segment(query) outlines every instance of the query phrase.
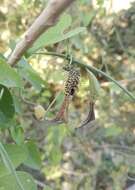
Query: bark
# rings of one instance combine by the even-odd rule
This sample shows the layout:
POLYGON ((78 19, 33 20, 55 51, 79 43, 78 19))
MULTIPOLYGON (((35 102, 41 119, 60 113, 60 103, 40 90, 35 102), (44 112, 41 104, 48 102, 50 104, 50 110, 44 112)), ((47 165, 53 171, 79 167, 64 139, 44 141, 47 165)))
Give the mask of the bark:
POLYGON ((27 31, 24 37, 16 46, 14 50, 11 54, 8 60, 8 62, 10 65, 14 65, 15 64, 20 60, 21 56, 25 53, 28 48, 32 46, 32 45, 39 36, 46 31, 51 27, 55 25, 60 15, 74 0, 50 0, 48 3, 47 7, 46 7, 35 21, 27 31))

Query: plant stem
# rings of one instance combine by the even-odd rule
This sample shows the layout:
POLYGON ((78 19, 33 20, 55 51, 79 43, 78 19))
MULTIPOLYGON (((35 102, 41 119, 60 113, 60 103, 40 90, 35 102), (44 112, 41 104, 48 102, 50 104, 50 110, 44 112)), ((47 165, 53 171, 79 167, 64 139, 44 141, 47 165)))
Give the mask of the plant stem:
MULTIPOLYGON (((90 65, 87 65, 79 61, 74 59, 73 57, 72 60, 72 64, 76 64, 81 67, 89 70, 95 73, 101 74, 103 76, 108 80, 114 83, 126 93, 135 103, 135 96, 129 91, 124 87, 117 81, 109 75, 102 71, 98 69, 97 68, 90 65)), ((69 61, 70 61, 70 56, 68 55, 58 53, 54 52, 40 52, 38 53, 33 53, 35 54, 48 55, 60 57, 69 61)))

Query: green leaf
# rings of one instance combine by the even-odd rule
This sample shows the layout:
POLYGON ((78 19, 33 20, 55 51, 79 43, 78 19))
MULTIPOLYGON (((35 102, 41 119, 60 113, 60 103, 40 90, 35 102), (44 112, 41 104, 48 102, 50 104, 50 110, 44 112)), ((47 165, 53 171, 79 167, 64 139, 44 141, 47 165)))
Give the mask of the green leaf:
POLYGON ((111 137, 114 136, 112 137, 120 135, 122 133, 122 129, 120 127, 116 126, 110 126, 112 127, 105 128, 105 136, 107 137, 111 137))
POLYGON ((7 123, 9 120, 13 118, 15 112, 15 108, 14 107, 12 95, 11 96, 9 89, 2 85, 0 85, 0 127, 3 124, 7 123))
POLYGON ((58 148, 56 145, 54 145, 49 154, 49 162, 54 165, 55 165, 59 164, 62 159, 62 152, 59 146, 58 148))
POLYGON ((92 12, 84 12, 81 14, 81 18, 84 25, 85 26, 87 27, 92 21, 93 19, 96 15, 97 11, 93 10, 92 12))
POLYGON ((40 153, 35 143, 31 141, 30 141, 26 143, 25 146, 28 152, 28 156, 26 161, 23 163, 34 169, 40 169, 41 167, 41 160, 40 153))
POLYGON ((15 95, 15 93, 12 95, 15 109, 15 112, 18 114, 22 114, 23 110, 22 112, 21 101, 20 97, 15 95))
POLYGON ((8 170, 11 174, 12 175, 13 175, 19 188, 21 189, 19 190, 25 190, 17 174, 13 164, 6 150, 1 142, 0 143, 0 154, 3 162, 8 170))
POLYGON ((54 190, 50 187, 48 186, 44 186, 46 187, 42 190, 54 190))
POLYGON ((24 133, 23 129, 20 125, 15 127, 10 128, 11 135, 13 139, 16 143, 16 144, 21 145, 24 141, 24 133))
POLYGON ((73 36, 77 35, 79 33, 84 31, 86 29, 83 27, 79 27, 68 32, 65 32, 65 30, 67 30, 71 24, 72 22, 71 16, 67 14, 64 14, 61 18, 59 22, 53 27, 51 28, 46 32, 39 37, 32 47, 28 51, 28 55, 30 55, 40 49, 46 46, 51 45, 53 44, 61 41, 72 37, 73 36))
POLYGON ((62 124, 58 125, 60 126, 54 126, 56 127, 52 126, 49 128, 48 129, 48 134, 46 138, 47 138, 47 141, 49 144, 53 143, 55 145, 60 146, 64 138, 64 137, 68 135, 69 131, 66 125, 62 124))
MULTIPOLYGON (((5 175, 7 176, 0 177, 0 189, 7 190, 20 190, 20 188, 17 183, 15 177, 12 175, 5 175)), ((35 184, 34 180, 31 175, 25 172, 16 172, 25 190, 37 190, 36 184, 35 184)))
POLYGON ((5 58, 3 58, 3 57, 0 53, 0 84, 1 84, 7 87, 17 87, 21 88, 22 87, 22 83, 21 79, 19 75, 15 70, 16 69, 11 68, 7 63, 5 58))
POLYGON ((88 74, 89 78, 89 82, 90 92, 90 97, 93 102, 94 102, 99 94, 100 89, 100 85, 97 79, 93 73, 91 71, 87 70, 87 71, 89 75, 88 74))
POLYGON ((63 35, 60 41, 70 38, 80 33, 85 31, 87 29, 84 27, 78 27, 68 32, 63 35))
MULTIPOLYGON (((17 167, 23 162, 27 159, 27 153, 26 148, 25 148, 22 146, 21 146, 14 144, 7 144, 5 145, 4 146, 5 150, 6 150, 9 157, 12 162, 14 167, 16 168, 17 167)), ((10 172, 6 166, 5 166, 1 157, 0 155, 0 176, 3 176, 10 173, 10 172)))
POLYGON ((30 64, 29 65, 25 59, 21 59, 19 62, 18 67, 18 71, 22 77, 32 84, 34 88, 40 91, 45 82, 43 80, 39 75, 32 67, 30 64))
POLYGON ((5 129, 9 128, 13 125, 13 121, 11 120, 7 120, 2 118, 1 120, 1 114, 0 116, 0 129, 5 129), (6 123, 5 124, 5 122, 6 122, 6 123))
POLYGON ((119 94, 124 91, 121 90, 123 89, 120 89, 117 85, 112 82, 110 82, 109 85, 111 91, 116 93, 119 94))
POLYGON ((48 129, 48 134, 46 138, 47 140, 47 148, 48 146, 47 152, 48 150, 47 154, 48 160, 51 164, 55 165, 59 164, 60 160, 61 162, 62 156, 61 145, 64 138, 65 137, 68 135, 69 131, 66 125, 62 124, 58 126, 53 126, 48 129))

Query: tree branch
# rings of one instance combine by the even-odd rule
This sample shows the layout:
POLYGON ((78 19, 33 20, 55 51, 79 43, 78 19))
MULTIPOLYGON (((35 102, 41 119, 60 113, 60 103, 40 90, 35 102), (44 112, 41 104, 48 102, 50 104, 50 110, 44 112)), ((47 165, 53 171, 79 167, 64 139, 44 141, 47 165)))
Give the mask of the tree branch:
POLYGON ((12 65, 16 64, 24 53, 35 41, 43 32, 47 31, 47 29, 53 26, 57 21, 60 15, 74 0, 50 0, 47 6, 35 21, 27 31, 24 37, 16 46, 14 50, 10 56, 8 60, 8 63, 12 65))

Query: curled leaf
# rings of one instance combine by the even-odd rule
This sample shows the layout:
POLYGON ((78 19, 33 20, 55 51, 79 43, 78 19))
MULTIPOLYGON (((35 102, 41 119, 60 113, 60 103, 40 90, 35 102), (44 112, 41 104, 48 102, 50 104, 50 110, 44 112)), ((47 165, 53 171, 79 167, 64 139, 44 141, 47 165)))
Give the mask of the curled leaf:
POLYGON ((95 102, 99 94, 100 86, 100 85, 97 79, 93 73, 87 69, 88 74, 89 78, 89 82, 90 92, 90 98, 92 102, 95 102))

